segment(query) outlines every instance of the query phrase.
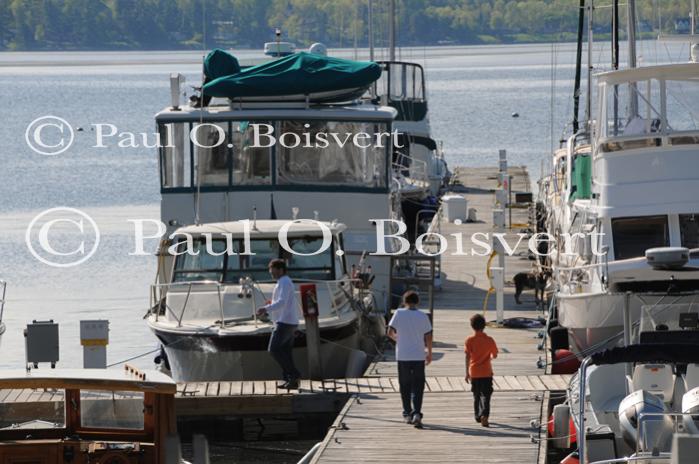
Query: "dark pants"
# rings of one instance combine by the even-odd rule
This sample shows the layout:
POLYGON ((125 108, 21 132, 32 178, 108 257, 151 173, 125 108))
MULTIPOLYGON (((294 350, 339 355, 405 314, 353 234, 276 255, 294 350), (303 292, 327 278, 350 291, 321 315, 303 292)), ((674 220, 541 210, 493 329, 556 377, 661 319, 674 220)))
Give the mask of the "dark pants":
POLYGON ((398 376, 404 416, 411 416, 417 413, 422 416, 421 410, 425 383, 425 361, 398 361, 398 376))
POLYGON ((294 340, 294 336, 297 326, 283 323, 276 323, 269 342, 268 350, 272 356, 282 369, 284 381, 299 380, 300 374, 293 363, 292 352, 294 340))
POLYGON ((491 376, 486 378, 471 378, 471 389, 474 399, 474 410, 475 418, 479 421, 481 417, 488 417, 490 414, 490 402, 493 391, 493 380, 491 376))

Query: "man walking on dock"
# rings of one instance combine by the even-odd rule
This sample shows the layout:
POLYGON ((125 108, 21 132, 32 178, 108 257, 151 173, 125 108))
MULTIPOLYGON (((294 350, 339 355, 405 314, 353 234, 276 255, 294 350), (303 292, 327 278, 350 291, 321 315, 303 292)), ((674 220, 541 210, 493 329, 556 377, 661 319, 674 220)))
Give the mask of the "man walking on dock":
POLYGON ((470 322, 474 334, 466 339, 465 344, 466 368, 466 383, 471 382, 474 399, 474 408, 475 420, 485 427, 489 427, 490 402, 493 391, 493 374, 491 360, 497 357, 498 349, 494 339, 484 333, 486 322, 482 315, 477 314, 471 317, 470 322))
POLYGON ((417 428, 422 428, 422 404, 425 380, 425 366, 431 362, 432 356, 432 327, 428 316, 417 308, 419 297, 415 291, 408 291, 403 296, 403 307, 396 310, 389 324, 388 336, 396 342, 396 356, 398 367, 399 384, 403 408, 403 417, 406 423, 412 424, 417 428))
POLYGON ((280 259, 272 259, 268 266, 269 272, 277 282, 273 290, 272 302, 257 310, 257 316, 268 314, 275 323, 268 347, 269 352, 282 369, 285 382, 279 385, 279 388, 288 389, 297 389, 299 385, 300 374, 294 364, 292 353, 295 332, 299 323, 299 318, 294 297, 295 290, 293 282, 287 274, 287 269, 285 261, 280 259))

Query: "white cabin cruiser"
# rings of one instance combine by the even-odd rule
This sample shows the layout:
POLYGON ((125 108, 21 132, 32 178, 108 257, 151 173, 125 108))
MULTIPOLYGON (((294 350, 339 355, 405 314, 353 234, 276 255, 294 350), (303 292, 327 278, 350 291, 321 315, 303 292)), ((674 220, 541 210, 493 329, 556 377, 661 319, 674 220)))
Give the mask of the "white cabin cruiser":
POLYGON ((569 149, 563 186, 569 195, 559 208, 552 232, 558 243, 558 254, 553 264, 557 282, 556 300, 560 325, 568 329, 571 347, 580 357, 618 342, 621 338, 623 323, 622 317, 626 292, 632 292, 631 304, 632 319, 637 320, 643 307, 671 302, 690 304, 699 301, 699 255, 688 251, 699 247, 699 159, 696 155, 699 144, 699 123, 691 110, 694 102, 699 102, 699 63, 688 63, 637 68, 597 74, 599 103, 594 123, 589 154, 569 149), (592 167, 589 175, 576 181, 573 160, 585 160, 592 167), (683 263, 655 267, 652 258, 673 255, 685 256, 683 263), (576 188, 590 193, 577 197, 571 194, 576 188), (561 248, 568 242, 570 249, 561 248))
MULTIPOLYGON (((321 373, 326 378, 362 375, 367 357, 361 350, 362 329, 367 337, 382 331, 383 315, 375 317, 366 312, 357 298, 362 293, 356 291, 346 271, 344 256, 336 252, 342 249, 344 225, 336 223, 317 223, 313 221, 258 220, 215 223, 187 226, 176 230, 170 249, 178 256, 168 265, 169 280, 152 286, 152 308, 147 317, 149 326, 162 344, 173 376, 178 381, 204 381, 274 379, 280 377, 280 369, 266 350, 274 323, 257 317, 255 310, 270 300, 274 284, 267 267, 271 259, 282 258, 288 262, 288 273, 298 288, 302 284, 314 284, 319 308, 318 319, 321 341, 321 373)), ((299 335, 296 339, 293 357, 305 378, 308 373, 305 325, 300 316, 299 335)))

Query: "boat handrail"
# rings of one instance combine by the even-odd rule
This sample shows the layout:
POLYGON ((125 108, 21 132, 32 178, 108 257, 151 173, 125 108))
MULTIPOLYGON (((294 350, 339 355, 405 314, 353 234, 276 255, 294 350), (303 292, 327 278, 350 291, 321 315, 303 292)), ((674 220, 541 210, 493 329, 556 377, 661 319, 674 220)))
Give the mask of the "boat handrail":
POLYGON ((398 156, 398 159, 392 163, 392 167, 399 172, 404 169, 407 169, 409 173, 408 177, 424 182, 428 182, 429 177, 428 176, 427 162, 415 158, 407 154, 400 152, 396 152, 398 156), (408 160, 411 164, 406 167, 402 162, 404 160, 408 160), (416 163, 419 168, 417 169, 413 169, 416 163))
POLYGON ((670 461, 672 456, 668 453, 662 453, 658 455, 646 455, 617 458, 591 462, 588 464, 617 464, 644 461, 646 462, 650 460, 665 460, 670 461))
MULTIPOLYGON (((211 280, 189 281, 157 283, 151 285, 151 313, 155 313, 155 321, 159 321, 160 311, 160 305, 177 320, 177 327, 181 327, 189 302, 193 287, 212 286, 216 288, 220 318, 215 324, 224 329, 226 322, 222 294, 228 286, 241 286, 241 292, 249 292, 252 305, 250 319, 254 321, 256 328, 258 323, 255 290, 265 296, 257 281, 250 279, 243 282, 232 282, 228 283, 211 280), (186 288, 186 294, 182 308, 179 314, 167 304, 166 294, 172 287, 181 287, 186 288)), ((331 280, 298 279, 296 283, 323 285, 327 287, 331 311, 336 318, 340 317, 340 305, 336 304, 334 291, 332 285, 348 283, 352 286, 354 282, 360 279, 343 278, 331 280)))
POLYGON ((3 319, 4 309, 6 297, 6 290, 7 282, 1 279, 0 280, 0 323, 1 323, 3 319))

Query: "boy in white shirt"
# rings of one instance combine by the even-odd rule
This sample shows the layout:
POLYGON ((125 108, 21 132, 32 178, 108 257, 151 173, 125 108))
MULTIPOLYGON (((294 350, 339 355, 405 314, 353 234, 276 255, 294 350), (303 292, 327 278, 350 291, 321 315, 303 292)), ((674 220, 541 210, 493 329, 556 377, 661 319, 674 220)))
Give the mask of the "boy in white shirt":
POLYGON ((403 408, 403 417, 407 424, 412 424, 417 428, 422 428, 422 411, 421 411, 425 380, 425 366, 430 364, 432 357, 432 327, 428 316, 417 308, 419 297, 415 291, 408 291, 403 296, 404 307, 397 309, 389 323, 388 336, 396 342, 396 356, 400 390, 403 408))

